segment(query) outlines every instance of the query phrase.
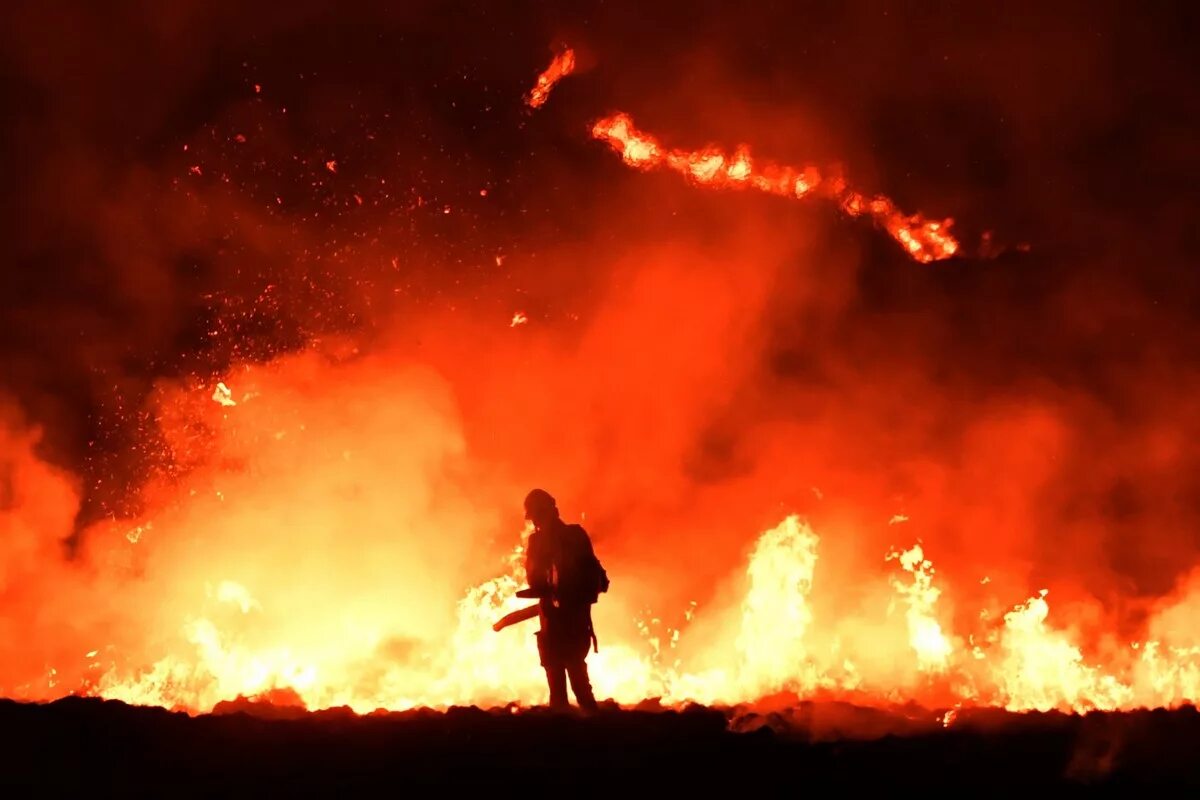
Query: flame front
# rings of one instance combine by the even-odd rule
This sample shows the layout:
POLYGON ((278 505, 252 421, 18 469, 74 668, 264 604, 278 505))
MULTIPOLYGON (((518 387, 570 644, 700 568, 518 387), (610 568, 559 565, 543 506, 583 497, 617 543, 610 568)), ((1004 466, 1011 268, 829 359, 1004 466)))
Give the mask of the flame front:
POLYGON ((892 236, 914 260, 924 263, 949 258, 959 251, 959 243, 950 232, 953 220, 930 220, 919 214, 905 215, 887 196, 868 197, 851 188, 843 178, 824 180, 821 171, 815 166, 796 167, 754 162, 748 147, 743 145, 731 154, 712 148, 697 150, 668 149, 655 137, 638 130, 629 114, 619 113, 597 121, 592 128, 593 137, 608 143, 628 165, 640 169, 668 168, 698 185, 711 188, 750 188, 767 193, 795 199, 803 198, 814 193, 821 193, 833 200, 850 217, 866 216, 892 236))
MULTIPOLYGON (((608 642, 590 662, 599 695, 630 705, 654 696, 666 702, 744 703, 785 690, 802 696, 845 696, 861 702, 886 701, 902 685, 904 696, 935 702, 948 699, 915 676, 936 674, 956 687, 942 723, 948 725, 962 705, 995 703, 1013 711, 1058 709, 1079 712, 1194 703, 1200 695, 1200 646, 1177 648, 1164 660, 1157 642, 1137 643, 1105 667, 1088 664, 1069 634, 1048 624, 1050 606, 1042 593, 1006 612, 1003 627, 986 646, 969 651, 954 645, 939 621, 933 568, 919 545, 891 556, 913 580, 888 579, 899 601, 907 607, 901 623, 910 648, 886 652, 891 665, 866 677, 855 662, 879 661, 879 653, 831 648, 812 629, 834 630, 840 621, 817 619, 810 603, 815 579, 819 576, 819 537, 794 514, 758 537, 743 573, 745 589, 737 625, 706 643, 706 666, 691 670, 677 661, 664 663, 660 640, 608 642)), ((346 705, 361 713, 379 708, 404 709, 420 706, 535 704, 546 700, 530 629, 493 633, 492 622, 526 603, 515 595, 524 582, 521 546, 510 555, 508 572, 469 589, 458 605, 456 625, 446 644, 415 669, 389 663, 388 648, 370 636, 309 650, 290 646, 281 631, 273 646, 246 647, 237 640, 259 606, 246 587, 224 581, 215 592, 218 601, 233 608, 223 619, 189 619, 179 631, 187 647, 132 675, 113 670, 100 677, 94 693, 107 698, 203 712, 235 696, 261 696, 282 688, 293 690, 309 709, 346 705), (360 664, 374 661, 375 667, 364 674, 360 664)), ((681 639, 675 630, 670 648, 681 639)))

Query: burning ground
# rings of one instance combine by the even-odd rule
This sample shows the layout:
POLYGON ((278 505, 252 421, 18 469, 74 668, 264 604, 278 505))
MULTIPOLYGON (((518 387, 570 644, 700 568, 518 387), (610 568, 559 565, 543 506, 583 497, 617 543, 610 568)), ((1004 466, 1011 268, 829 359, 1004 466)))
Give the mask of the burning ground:
POLYGON ((1200 694, 1200 547, 1195 236, 1194 59, 1172 14, 1086 6, 1006 12, 820 7, 756 16, 705 3, 686 11, 598 8, 559 18, 533 4, 453 15, 437 4, 350 12, 303 2, 286 19, 227 3, 123 11, 8 9, 3 42, 5 308, 0 328, 0 694, 40 702, 75 693, 202 713, 236 697, 285 692, 311 709, 536 705, 545 693, 528 629, 491 633, 493 619, 517 607, 523 492, 544 485, 589 529, 614 583, 596 610, 601 649, 591 662, 598 693, 621 703, 749 705, 778 693, 865 706, 923 705, 951 728, 973 707, 1072 712, 1183 706, 1200 694))

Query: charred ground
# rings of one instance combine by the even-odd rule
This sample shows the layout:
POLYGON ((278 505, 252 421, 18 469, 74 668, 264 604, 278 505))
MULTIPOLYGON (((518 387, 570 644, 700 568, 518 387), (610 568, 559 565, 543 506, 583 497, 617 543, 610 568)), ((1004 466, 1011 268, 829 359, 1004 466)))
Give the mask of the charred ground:
POLYGON ((340 709, 313 713, 253 707, 200 717, 94 699, 71 698, 44 705, 0 701, 0 726, 5 766, 0 784, 41 794, 110 792, 178 796, 309 794, 375 790, 402 793, 422 788, 475 790, 537 796, 559 789, 614 796, 656 790, 776 787, 797 793, 872 789, 928 791, 953 788, 988 795, 1031 786, 1120 791, 1149 786, 1200 786, 1193 744, 1200 735, 1200 716, 1194 708, 1111 714, 1010 714, 998 711, 965 711, 945 730, 932 712, 881 711, 834 703, 803 703, 762 714, 748 708, 719 709, 694 706, 681 710, 606 710, 589 719, 552 715, 540 710, 458 708, 358 716, 340 709))

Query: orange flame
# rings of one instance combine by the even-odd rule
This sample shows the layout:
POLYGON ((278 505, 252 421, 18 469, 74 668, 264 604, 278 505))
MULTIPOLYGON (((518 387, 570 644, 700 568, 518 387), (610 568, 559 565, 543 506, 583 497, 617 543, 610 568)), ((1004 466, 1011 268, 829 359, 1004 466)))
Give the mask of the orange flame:
POLYGON ((919 544, 906 551, 892 554, 887 559, 897 559, 905 571, 911 574, 913 579, 910 585, 896 578, 892 578, 892 585, 908 606, 906 614, 910 643, 916 653, 921 669, 934 672, 944 671, 953 648, 943 631, 933 612, 941 592, 932 582, 934 571, 932 564, 925 556, 919 544))
POLYGON ((592 137, 607 142, 632 167, 647 170, 662 167, 675 171, 696 184, 712 188, 747 188, 795 199, 803 198, 823 186, 825 194, 834 200, 844 212, 853 217, 868 216, 895 239, 913 259, 925 263, 952 257, 959 249, 959 243, 950 232, 953 220, 930 220, 919 214, 907 215, 898 210, 891 199, 881 195, 869 198, 852 189, 841 179, 823 181, 821 171, 815 166, 796 167, 754 162, 748 146, 742 145, 731 155, 715 148, 696 150, 668 149, 655 137, 638 130, 629 114, 619 113, 594 123, 592 137))
MULTIPOLYGON (((1173 647, 1165 657, 1158 641, 1132 645, 1124 664, 1118 659, 1106 667, 1088 663, 1068 633, 1048 626, 1049 606, 1043 593, 1005 613, 1003 628, 983 647, 959 648, 943 630, 935 604, 941 591, 932 586, 933 567, 920 546, 891 555, 914 580, 890 579, 894 592, 909 606, 903 623, 911 649, 893 648, 876 632, 858 645, 838 646, 828 632, 860 621, 819 619, 811 598, 819 570, 819 536, 794 514, 760 536, 745 567, 745 591, 736 622, 706 646, 707 665, 688 669, 679 658, 664 664, 661 640, 644 620, 637 625, 645 641, 609 641, 591 661, 597 693, 629 705, 654 696, 670 702, 746 703, 783 690, 805 696, 832 692, 869 702, 890 697, 922 697, 918 682, 896 695, 905 669, 915 676, 937 674, 953 682, 953 707, 940 720, 948 726, 961 706, 992 702, 1013 711, 1058 709, 1079 712, 1195 702, 1200 693, 1200 646, 1173 647)), ((521 546, 510 555, 507 573, 469 589, 458 605, 457 625, 442 648, 420 666, 394 664, 380 648, 382 631, 361 631, 333 644, 292 639, 287 628, 274 631, 264 640, 245 635, 256 623, 270 625, 271 606, 242 584, 226 580, 207 590, 212 601, 207 614, 184 619, 178 633, 185 645, 132 675, 110 668, 97 682, 94 692, 106 698, 199 711, 236 696, 266 696, 277 689, 290 688, 310 709, 346 705, 361 713, 378 708, 543 702, 545 693, 529 628, 493 633, 492 622, 525 604, 515 594, 524 583, 521 546), (353 665, 374 660, 379 663, 366 681, 353 665)), ((668 647, 674 651, 681 633, 671 631, 668 647)))
POLYGON ((555 56, 549 65, 538 77, 535 85, 526 98, 526 104, 531 108, 535 109, 539 108, 547 101, 552 89, 561 79, 574 71, 576 65, 574 49, 567 48, 555 56))

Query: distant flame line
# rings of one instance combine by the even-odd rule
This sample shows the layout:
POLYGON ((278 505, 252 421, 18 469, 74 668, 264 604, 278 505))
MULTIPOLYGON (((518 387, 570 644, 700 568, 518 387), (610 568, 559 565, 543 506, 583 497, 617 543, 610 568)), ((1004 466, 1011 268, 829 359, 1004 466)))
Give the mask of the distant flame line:
POLYGON ((694 184, 712 188, 752 188, 766 193, 799 199, 814 193, 829 197, 850 217, 867 216, 890 234, 914 260, 925 263, 948 258, 959 252, 960 244, 951 233, 952 219, 934 220, 919 214, 905 214, 898 209, 892 200, 883 195, 867 196, 854 189, 841 177, 826 178, 816 166, 797 167, 754 161, 748 145, 739 146, 731 155, 715 147, 692 150, 666 148, 657 137, 638 130, 630 114, 618 113, 595 122, 592 128, 593 137, 609 144, 629 166, 644 170, 664 168, 677 172, 694 184))

